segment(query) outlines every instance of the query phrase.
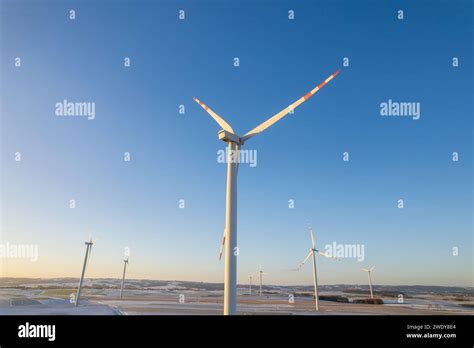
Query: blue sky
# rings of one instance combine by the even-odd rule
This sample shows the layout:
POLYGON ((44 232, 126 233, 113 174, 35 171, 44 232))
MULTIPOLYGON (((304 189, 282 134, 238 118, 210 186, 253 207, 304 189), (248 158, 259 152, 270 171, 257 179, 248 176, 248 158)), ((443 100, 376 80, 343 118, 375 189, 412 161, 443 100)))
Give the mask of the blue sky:
POLYGON ((261 266, 269 273, 268 282, 276 284, 311 284, 309 265, 302 272, 287 272, 303 259, 310 245, 306 224, 313 223, 320 249, 333 242, 365 245, 365 262, 345 259, 340 262, 320 259, 320 283, 366 283, 366 274, 359 269, 375 263, 374 284, 473 285, 472 126, 472 4, 468 1, 387 1, 322 1, 318 2, 260 1, 1 1, 1 103, 2 207, 1 240, 9 243, 39 244, 39 260, 4 259, 1 273, 5 276, 79 276, 88 235, 101 236, 93 250, 88 277, 120 277, 124 246, 131 247, 129 277, 222 282, 224 265, 217 260, 224 224, 226 166, 217 162, 217 151, 226 145, 217 139, 218 126, 191 98, 196 96, 227 120, 240 135, 246 132, 308 92, 339 68, 342 73, 292 114, 248 142, 244 148, 257 150, 258 166, 241 165, 238 182, 238 281, 243 282, 261 266), (55 117, 55 104, 63 100, 96 102, 96 119, 55 117), (389 100, 421 103, 421 119, 379 116, 380 103, 389 100), (133 158, 128 164, 121 159, 127 150, 133 158), (123 67, 123 57, 131 57, 131 68, 123 67), (76 20, 68 20, 69 9, 76 9, 76 20), (186 20, 178 20, 178 10, 186 10, 186 20), (452 162, 451 153, 459 151, 460 161, 452 162), (22 162, 13 161, 16 151, 22 152, 22 162), (397 209, 397 199, 404 199, 405 209, 397 209), (397 20, 398 9, 404 10, 405 20, 397 20), (350 152, 350 162, 341 160, 344 151, 350 152), (342 67, 343 56, 350 59, 350 67, 342 67), (452 68, 452 58, 459 57, 460 66, 452 68), (76 199, 77 207, 69 210, 69 199, 76 199), (288 20, 288 10, 295 10, 295 20, 288 20), (14 67, 15 57, 21 57, 22 67, 14 67), (178 200, 185 199, 186 209, 179 209, 178 200), (459 247, 459 256, 452 256, 452 247, 459 247), (185 105, 185 115, 178 113, 179 104, 185 105), (295 200, 295 209, 288 209, 289 199, 295 200), (239 68, 233 66, 234 57, 241 59, 239 68))

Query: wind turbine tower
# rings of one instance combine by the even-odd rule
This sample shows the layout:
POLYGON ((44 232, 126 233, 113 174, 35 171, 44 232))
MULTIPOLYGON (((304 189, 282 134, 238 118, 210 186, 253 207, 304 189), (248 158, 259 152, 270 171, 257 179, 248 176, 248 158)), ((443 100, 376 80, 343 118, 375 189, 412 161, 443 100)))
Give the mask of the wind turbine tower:
POLYGON ((122 298, 124 285, 124 281, 126 272, 127 265, 129 261, 128 262, 128 258, 124 259, 124 265, 122 281, 121 283, 120 298, 122 298))
POLYGON ((259 296, 262 296, 262 287, 263 279, 263 275, 268 275, 268 273, 265 273, 263 272, 261 267, 260 266, 259 275, 260 286, 259 291, 259 296))
POLYGON ((367 272, 368 274, 369 286, 371 299, 373 299, 372 282, 372 272, 375 267, 376 266, 372 266, 372 267, 368 269, 364 269, 364 267, 362 270, 367 272))
POLYGON ((337 259, 337 258, 329 255, 316 249, 315 245, 315 241, 311 225, 309 225, 308 228, 310 232, 311 240, 311 247, 305 259, 301 263, 297 269, 298 271, 303 266, 310 257, 312 257, 313 271, 314 292, 315 306, 315 310, 319 312, 319 305, 318 284, 317 277, 316 256, 317 254, 323 256, 330 258, 337 259))
POLYGON ((90 239, 89 241, 85 242, 86 247, 86 251, 84 260, 83 267, 79 284, 75 301, 75 307, 77 307, 79 303, 80 296, 84 277, 86 268, 90 254, 93 243, 94 242, 90 239))

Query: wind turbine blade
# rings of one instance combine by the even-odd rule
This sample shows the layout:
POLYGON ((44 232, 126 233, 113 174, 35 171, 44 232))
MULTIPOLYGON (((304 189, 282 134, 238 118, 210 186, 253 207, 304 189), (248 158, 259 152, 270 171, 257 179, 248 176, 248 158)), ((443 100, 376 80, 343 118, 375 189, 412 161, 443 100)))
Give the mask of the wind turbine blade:
POLYGON ((314 250, 315 244, 313 233, 311 228, 310 232, 312 243, 312 247, 314 250))
POLYGON ((298 269, 300 269, 310 257, 311 256, 313 251, 311 249, 308 254, 305 258, 300 264, 298 267, 298 269))
POLYGON ((305 258, 302 263, 303 264, 307 261, 312 254, 313 252, 311 249, 305 258))
POLYGON ((319 251, 318 250, 318 255, 319 255, 329 258, 337 260, 338 260, 340 259, 334 256, 329 255, 326 253, 319 251))
POLYGON ((368 272, 370 270, 363 268, 362 269, 362 270, 368 272))
POLYGON ((247 133, 242 137, 242 140, 245 141, 257 134, 260 133, 274 124, 287 115, 290 111, 294 109, 307 100, 323 87, 323 86, 329 82, 336 76, 341 72, 338 70, 331 75, 323 82, 302 97, 284 109, 256 127, 247 133))
POLYGON ((218 115, 211 109, 197 98, 193 97, 193 98, 205 111, 209 113, 214 120, 225 130, 234 134, 235 133, 231 126, 218 115))
POLYGON ((224 232, 221 246, 219 254, 219 261, 220 261, 224 250, 226 235, 226 231, 224 228, 224 232))

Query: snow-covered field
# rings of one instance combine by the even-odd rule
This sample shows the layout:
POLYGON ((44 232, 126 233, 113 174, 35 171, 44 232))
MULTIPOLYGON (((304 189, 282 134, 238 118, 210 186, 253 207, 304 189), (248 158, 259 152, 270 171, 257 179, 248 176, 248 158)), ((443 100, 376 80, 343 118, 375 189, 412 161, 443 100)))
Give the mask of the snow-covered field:
MULTIPOLYGON (((119 281, 114 279, 95 279, 85 281, 79 306, 75 307, 70 299, 77 289, 77 279, 24 279, 0 278, 0 315, 172 315, 221 315, 223 310, 223 295, 222 284, 190 282, 142 280, 129 280, 126 285, 123 298, 119 298, 119 281)), ((406 287, 375 287, 375 294, 379 293, 385 304, 381 305, 351 303, 355 299, 367 298, 365 287, 336 285, 321 287, 320 296, 328 295, 336 296, 347 303, 320 300, 320 312, 314 313, 314 301, 311 295, 311 287, 307 286, 292 287, 276 286, 265 286, 261 297, 254 291, 250 297, 246 286, 238 286, 238 312, 245 315, 262 314, 287 315, 303 315, 316 314, 320 315, 401 314, 413 315, 424 314, 463 314, 470 315, 474 314, 474 298, 472 288, 406 287), (404 294, 403 304, 398 302, 397 292, 404 294)))

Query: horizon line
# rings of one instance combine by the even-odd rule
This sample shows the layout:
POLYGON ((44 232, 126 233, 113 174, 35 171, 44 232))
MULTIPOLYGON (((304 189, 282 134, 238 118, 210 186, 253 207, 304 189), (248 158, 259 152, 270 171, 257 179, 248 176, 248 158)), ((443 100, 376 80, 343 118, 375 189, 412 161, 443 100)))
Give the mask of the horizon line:
MULTIPOLYGON (((457 288, 474 289, 474 285, 470 286, 454 285, 426 285, 416 284, 412 285, 404 284, 391 285, 387 284, 373 284, 373 286, 390 286, 394 287, 398 286, 415 287, 415 286, 422 287, 448 287, 457 288)), ((139 280, 144 281, 144 280, 149 281, 184 282, 202 283, 213 284, 225 284, 222 282, 201 281, 189 280, 167 279, 132 278, 129 278, 127 281, 139 280)), ((74 279, 78 281, 80 277, 61 276, 59 277, 10 277, 0 276, 0 279, 42 279, 46 280, 59 279, 74 279)), ((351 283, 338 283, 334 284, 319 284, 322 286, 336 286, 351 285, 368 286, 367 284, 351 283)), ((287 287, 296 286, 294 287, 312 286, 312 284, 283 285, 275 284, 264 284, 261 286, 278 286, 287 287)), ((93 280, 120 280, 120 278, 110 277, 89 277, 84 279, 93 280)), ((239 283, 247 286, 249 283, 239 283)), ((0 288, 4 286, 0 285, 0 288)))

